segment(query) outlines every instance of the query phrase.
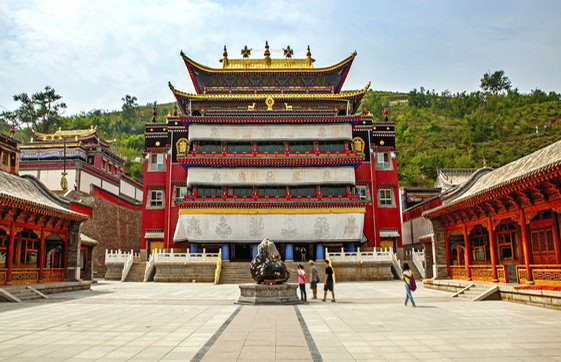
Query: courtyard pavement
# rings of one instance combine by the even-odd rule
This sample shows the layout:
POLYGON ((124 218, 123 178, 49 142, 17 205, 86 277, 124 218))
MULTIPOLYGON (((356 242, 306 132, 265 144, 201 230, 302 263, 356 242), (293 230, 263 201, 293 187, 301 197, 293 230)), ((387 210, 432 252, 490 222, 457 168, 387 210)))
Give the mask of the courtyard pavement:
POLYGON ((180 283, 128 283, 102 281, 92 286, 92 290, 53 295, 47 300, 25 303, 0 303, 0 361, 156 361, 160 360, 247 361, 321 360, 325 361, 418 360, 561 360, 561 315, 558 311, 498 301, 478 302, 450 299, 450 293, 420 288, 413 294, 418 308, 404 307, 404 289, 401 281, 337 283, 336 288, 337 303, 314 301, 296 306, 242 306, 235 304, 239 294, 238 285, 221 285, 180 283))

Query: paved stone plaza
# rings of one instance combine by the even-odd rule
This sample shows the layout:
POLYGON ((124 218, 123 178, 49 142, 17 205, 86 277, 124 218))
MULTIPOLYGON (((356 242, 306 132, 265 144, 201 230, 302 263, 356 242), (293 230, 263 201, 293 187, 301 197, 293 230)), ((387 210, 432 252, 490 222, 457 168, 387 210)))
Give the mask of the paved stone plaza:
POLYGON ((561 360, 561 315, 559 311, 497 301, 475 302, 452 300, 449 293, 419 288, 414 294, 418 308, 403 307, 404 291, 400 281, 340 283, 336 285, 337 303, 313 301, 299 306, 241 306, 234 304, 240 293, 236 285, 147 283, 124 283, 103 281, 92 286, 92 290, 54 295, 48 300, 23 304, 0 303, 1 330, 0 337, 0 361, 58 361, 195 360, 212 361, 257 360, 261 361, 302 360, 344 361, 361 360, 561 360))

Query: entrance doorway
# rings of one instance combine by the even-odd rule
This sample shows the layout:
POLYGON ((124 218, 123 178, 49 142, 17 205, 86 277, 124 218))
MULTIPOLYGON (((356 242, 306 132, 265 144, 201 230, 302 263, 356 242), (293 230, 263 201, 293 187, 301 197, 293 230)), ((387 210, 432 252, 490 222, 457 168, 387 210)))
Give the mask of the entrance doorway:
POLYGON ((236 262, 248 262, 252 260, 252 245, 250 244, 234 244, 231 257, 231 261, 236 262))

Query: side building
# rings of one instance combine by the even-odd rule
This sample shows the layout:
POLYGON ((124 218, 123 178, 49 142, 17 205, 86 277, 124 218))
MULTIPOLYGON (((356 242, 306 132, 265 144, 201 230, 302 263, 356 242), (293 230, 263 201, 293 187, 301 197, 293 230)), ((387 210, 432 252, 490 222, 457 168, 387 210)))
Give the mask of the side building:
POLYGON ((249 261, 256 253, 258 244, 265 236, 275 241, 284 259, 323 259, 325 247, 353 251, 357 247, 384 247, 401 248, 400 221, 394 122, 372 122, 372 117, 360 109, 360 102, 369 85, 358 91, 340 91, 356 53, 337 64, 326 68, 314 68, 309 49, 306 59, 271 59, 267 44, 263 59, 230 59, 225 49, 221 68, 210 68, 197 63, 181 53, 197 94, 182 93, 169 84, 183 115, 169 114, 166 123, 149 123, 145 129, 146 142, 142 234, 142 253, 144 257, 155 249, 189 249, 193 252, 204 249, 208 252, 222 251, 222 259, 234 261, 249 261))
POLYGON ((510 283, 514 282, 530 284, 561 286, 561 244, 560 240, 561 202, 561 140, 533 153, 494 170, 487 168, 480 169, 471 176, 469 180, 442 197, 442 205, 422 213, 432 223, 436 277, 480 281, 510 283))
POLYGON ((96 274, 102 276, 105 271, 105 250, 118 249, 139 252, 141 240, 140 234, 143 191, 143 185, 125 175, 125 160, 110 149, 112 142, 101 138, 95 127, 83 130, 59 130, 51 134, 35 133, 36 139, 21 145, 21 157, 20 174, 34 176, 53 192, 92 208, 92 215, 83 225, 84 232, 99 243, 92 256, 96 274))
POLYGON ((8 160, 9 172, 3 167, 0 172, 0 285, 37 283, 42 282, 92 280, 91 252, 97 242, 80 232, 80 226, 91 214, 91 208, 73 201, 61 198, 47 190, 44 185, 31 175, 19 176, 17 172, 19 165, 19 151, 20 143, 13 138, 0 134, 0 150, 2 157, 6 156, 8 160))

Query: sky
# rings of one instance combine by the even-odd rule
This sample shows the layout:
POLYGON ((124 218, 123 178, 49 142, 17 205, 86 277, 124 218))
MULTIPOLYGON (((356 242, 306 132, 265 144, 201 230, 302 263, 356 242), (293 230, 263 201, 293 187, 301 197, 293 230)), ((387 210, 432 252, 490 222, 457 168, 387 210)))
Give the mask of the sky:
POLYGON ((391 1, 315 0, 198 1, 194 0, 166 1, 123 0, 115 1, 46 0, 36 1, 5 0, 0 3, 0 111, 17 109, 13 94, 39 92, 47 85, 54 88, 68 106, 67 115, 95 109, 120 110, 125 94, 136 96, 139 104, 173 102, 173 96, 167 85, 170 80, 176 89, 194 93, 194 89, 186 68, 179 54, 182 49, 191 59, 208 66, 220 68, 224 44, 228 47, 229 58, 239 58, 244 44, 253 49, 251 58, 262 58, 265 40, 269 42, 273 57, 282 58, 282 49, 289 45, 294 49, 294 58, 304 58, 309 44, 316 68, 332 65, 346 58, 354 51, 358 53, 343 89, 360 89, 371 80, 371 89, 407 92, 415 88, 470 92, 478 89, 482 74, 502 69, 521 93, 537 89, 561 92, 561 20, 561 1, 391 1))

